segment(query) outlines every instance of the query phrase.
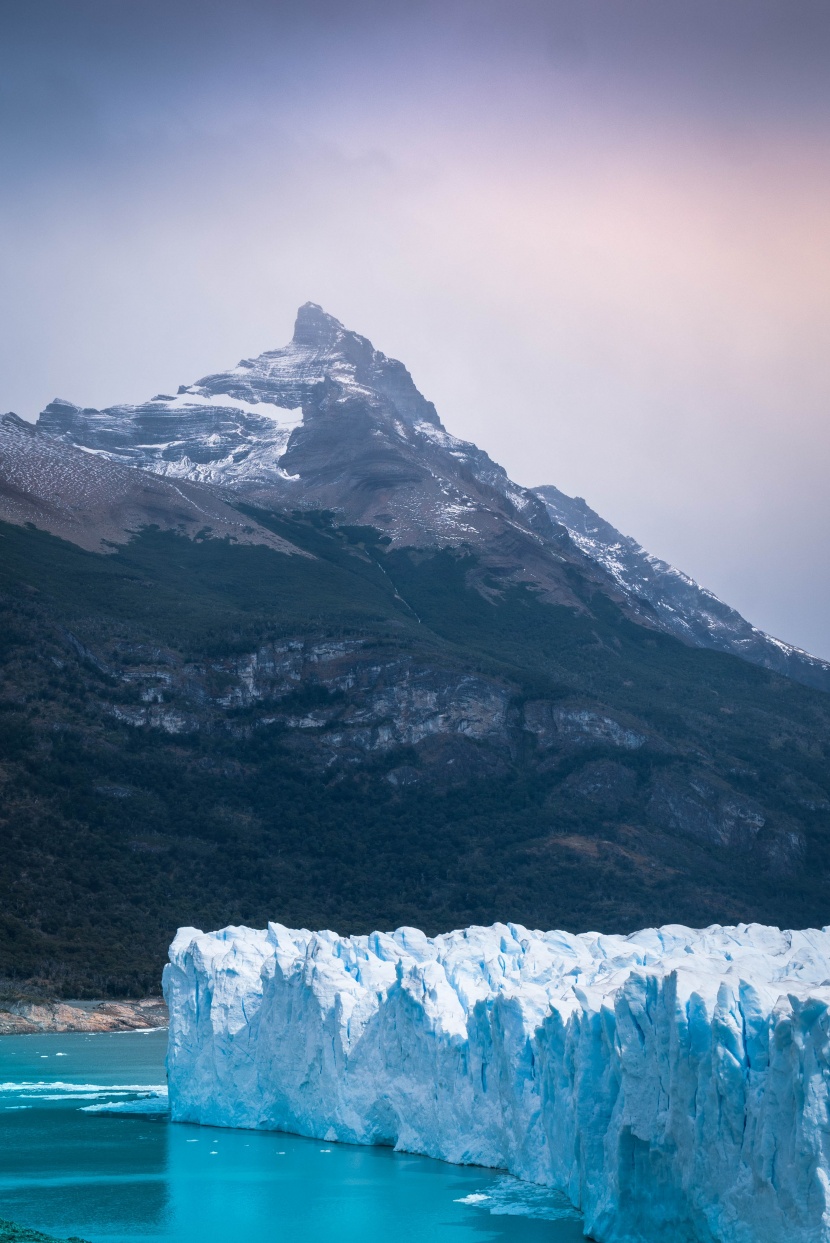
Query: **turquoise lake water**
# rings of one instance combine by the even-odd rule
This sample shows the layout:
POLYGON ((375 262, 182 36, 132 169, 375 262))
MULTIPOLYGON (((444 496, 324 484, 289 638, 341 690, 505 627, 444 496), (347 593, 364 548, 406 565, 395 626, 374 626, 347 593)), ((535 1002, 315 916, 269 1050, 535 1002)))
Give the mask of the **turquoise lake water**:
POLYGON ((325 1143, 277 1133, 227 1130, 169 1123, 156 1089, 163 1088, 166 1033, 0 1037, 0 1215, 58 1236, 78 1235, 94 1243, 417 1243, 576 1243, 583 1238, 580 1225, 555 1195, 493 1171, 452 1165, 382 1149, 325 1143))

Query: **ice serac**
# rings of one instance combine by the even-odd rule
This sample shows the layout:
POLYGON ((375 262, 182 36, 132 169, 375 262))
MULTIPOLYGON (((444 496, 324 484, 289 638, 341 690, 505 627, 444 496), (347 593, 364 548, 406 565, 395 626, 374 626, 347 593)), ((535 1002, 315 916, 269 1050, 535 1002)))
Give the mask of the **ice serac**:
POLYGON ((584 1232, 602 1243, 783 1243, 826 1243, 830 1238, 830 929, 789 932, 754 924, 693 930, 677 925, 620 936, 531 931, 513 924, 469 928, 430 939, 414 928, 347 938, 272 924, 264 932, 234 926, 212 934, 182 928, 172 946, 164 983, 171 1018, 168 1070, 173 1119, 214 1125, 286 1130, 330 1141, 389 1145, 453 1162, 506 1168, 515 1175, 562 1190, 584 1215, 584 1232))

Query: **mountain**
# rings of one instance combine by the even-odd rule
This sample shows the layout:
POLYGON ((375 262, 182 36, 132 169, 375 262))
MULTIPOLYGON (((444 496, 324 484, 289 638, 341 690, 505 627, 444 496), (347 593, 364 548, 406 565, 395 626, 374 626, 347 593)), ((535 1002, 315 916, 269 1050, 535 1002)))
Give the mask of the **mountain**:
POLYGON ((505 471, 474 445, 447 434, 433 406, 422 397, 402 364, 385 356, 311 302, 299 310, 292 343, 180 389, 176 396, 160 395, 140 406, 116 406, 100 412, 56 399, 40 414, 38 429, 56 439, 165 476, 219 485, 251 504, 292 512, 297 509, 332 511, 341 523, 375 527, 393 547, 475 547, 489 570, 507 581, 533 583, 551 599, 579 606, 567 579, 567 566, 575 564, 591 578, 597 573, 563 531, 550 522, 544 504, 530 491, 512 484, 505 471))
POLYGON ((311 304, 301 310, 293 344, 150 404, 98 412, 53 402, 34 430, 11 416, 0 422, 0 861, 0 970, 14 987, 74 997, 151 991, 176 926, 258 925, 277 916, 296 926, 333 926, 345 934, 405 923, 430 930, 510 919, 529 926, 628 930, 648 924, 762 921, 789 926, 830 923, 830 699, 824 692, 672 629, 632 575, 621 580, 567 514, 550 516, 551 498, 518 487, 480 450, 448 435, 405 371, 311 304))
POLYGON ((550 600, 581 607, 569 579, 574 568, 639 620, 696 645, 729 652, 823 690, 830 690, 830 664, 763 633, 710 593, 621 534, 586 505, 552 487, 521 489, 482 449, 447 434, 432 404, 422 397, 402 363, 390 359, 315 304, 309 302, 299 309, 292 342, 282 349, 270 351, 139 406, 115 406, 99 412, 56 399, 41 414, 37 428, 52 437, 163 476, 216 484, 253 504, 280 509, 332 510, 339 522, 371 526, 387 536, 390 547, 467 547, 476 550, 487 570, 506 582, 532 584, 550 600))

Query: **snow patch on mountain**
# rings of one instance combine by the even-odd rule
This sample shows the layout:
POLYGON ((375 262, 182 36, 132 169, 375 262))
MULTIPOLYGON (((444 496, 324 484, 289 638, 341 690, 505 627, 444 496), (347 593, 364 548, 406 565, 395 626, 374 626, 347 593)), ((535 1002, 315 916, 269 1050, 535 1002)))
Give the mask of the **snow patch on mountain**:
POLYGON ((302 423, 302 407, 290 408, 283 408, 268 401, 250 402, 227 393, 201 393, 192 387, 171 398, 154 398, 151 405, 156 405, 168 411, 198 409, 214 406, 220 409, 237 410, 243 413, 269 418, 278 426, 292 429, 302 423))
POLYGON ((172 1118, 211 1125, 287 1130, 325 1140, 386 1145, 451 1161, 497 1167, 561 1192, 584 1214, 585 1231, 602 1243, 640 1243, 645 1238, 681 1238, 689 1243, 827 1243, 830 1238, 830 929, 787 932, 754 924, 693 930, 677 925, 620 936, 532 931, 515 924, 474 927, 430 939, 413 927, 351 938, 270 924, 265 932, 233 927, 212 934, 182 928, 172 945, 163 983, 171 1017, 168 1068, 172 1118))

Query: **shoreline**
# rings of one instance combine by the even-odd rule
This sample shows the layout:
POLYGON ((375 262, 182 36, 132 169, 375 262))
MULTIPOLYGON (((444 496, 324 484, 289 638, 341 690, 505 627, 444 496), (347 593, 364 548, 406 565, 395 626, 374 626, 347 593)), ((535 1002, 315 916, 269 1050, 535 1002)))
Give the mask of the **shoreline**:
POLYGON ((0 1243, 86 1243, 76 1236, 71 1236, 63 1241, 55 1236, 46 1234, 6 1219, 0 1219, 0 1243))
POLYGON ((80 1032, 93 1033, 144 1031, 167 1028, 169 1020, 166 1006, 162 998, 148 998, 139 1000, 101 1001, 58 1001, 36 1002, 20 1001, 0 1005, 0 1036, 13 1035, 80 1032))

